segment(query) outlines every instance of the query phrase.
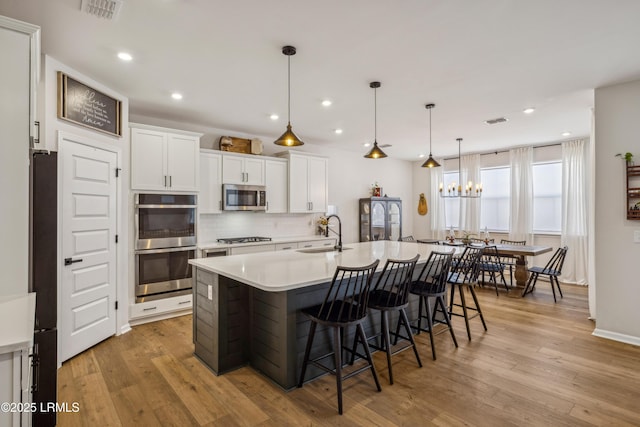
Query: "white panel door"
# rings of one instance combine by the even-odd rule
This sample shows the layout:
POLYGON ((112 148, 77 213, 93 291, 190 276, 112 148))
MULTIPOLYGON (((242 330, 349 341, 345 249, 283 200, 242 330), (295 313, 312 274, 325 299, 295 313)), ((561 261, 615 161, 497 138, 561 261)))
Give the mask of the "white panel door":
POLYGON ((205 214, 222 213, 222 155, 203 151, 200 155, 200 176, 198 200, 198 213, 205 214))
POLYGON ((168 182, 166 167, 167 162, 166 153, 166 147, 167 139, 165 133, 150 130, 133 128, 131 131, 131 187, 135 190, 165 190, 168 182))
POLYGON ((199 139, 191 136, 175 135, 169 134, 167 142, 167 161, 168 189, 175 191, 197 191, 198 178, 199 139))
POLYGON ((61 220, 62 256, 63 260, 59 318, 59 349, 60 363, 116 333, 116 249, 115 245, 117 197, 115 171, 117 164, 116 153, 62 139, 60 152, 62 176, 61 189, 61 220))
POLYGON ((309 212, 310 208, 308 196, 308 179, 307 175, 308 171, 308 161, 307 157, 291 156, 289 160, 289 212, 296 213, 309 212))
POLYGON ((287 213, 288 191, 288 165, 286 161, 265 160, 265 180, 267 201, 266 212, 269 213, 287 213))
POLYGON ((327 211, 328 197, 328 190, 327 186, 328 176, 328 161, 324 158, 319 158, 309 157, 308 162, 308 186, 310 207, 312 212, 317 212, 324 213, 327 211))

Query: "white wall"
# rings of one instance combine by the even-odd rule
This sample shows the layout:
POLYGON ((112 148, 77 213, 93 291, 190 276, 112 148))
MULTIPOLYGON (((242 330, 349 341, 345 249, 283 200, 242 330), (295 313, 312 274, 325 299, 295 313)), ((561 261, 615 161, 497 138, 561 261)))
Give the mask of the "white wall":
POLYGON ((640 310, 637 305, 640 300, 640 280, 637 267, 640 260, 640 244, 633 243, 633 231, 640 231, 640 221, 631 221, 626 219, 626 211, 624 161, 614 155, 618 153, 633 152, 637 165, 640 160, 640 144, 638 140, 640 133, 640 80, 633 82, 600 88, 595 90, 595 165, 596 169, 595 190, 595 216, 596 322, 595 335, 640 345, 640 310))
MULTIPOLYGON (((403 235, 413 234, 412 212, 414 202, 417 206, 418 194, 413 191, 412 162, 388 158, 375 160, 363 158, 366 148, 360 153, 324 147, 320 144, 305 140, 305 146, 295 147, 296 151, 315 153, 329 157, 329 205, 336 206, 342 222, 343 236, 343 243, 358 242, 358 199, 368 197, 371 185, 378 181, 387 196, 400 197, 403 202, 403 235)), ((270 214, 233 212, 214 215, 204 215, 199 225, 199 241, 210 242, 220 237, 259 234, 269 237, 286 237, 316 234, 315 221, 320 215, 298 214, 270 214)), ((272 143, 279 136, 250 135, 235 131, 174 122, 160 119, 132 114, 130 120, 134 122, 201 132, 205 135, 201 138, 201 148, 218 149, 218 139, 225 135, 244 138, 259 138, 263 141, 264 155, 272 155, 286 149, 272 143)))
MULTIPOLYGON (((42 149, 53 151, 58 151, 58 134, 62 132, 82 137, 100 144, 105 144, 120 149, 122 162, 119 166, 122 170, 121 178, 118 185, 119 208, 117 230, 119 238, 117 261, 118 265, 118 299, 120 308, 117 314, 117 326, 119 332, 128 330, 128 310, 129 300, 133 291, 130 285, 129 264, 130 251, 129 246, 129 184, 129 151, 130 147, 128 125, 129 107, 128 98, 49 56, 43 56, 43 85, 40 85, 39 106, 42 135, 41 140, 42 149), (57 71, 61 71, 75 79, 122 102, 121 113, 122 137, 112 136, 57 118, 57 71)), ((61 217, 59 214, 59 232, 58 241, 61 241, 60 233, 61 217)), ((59 244, 59 258, 63 257, 59 244)), ((63 193, 59 188, 59 194, 63 193)))

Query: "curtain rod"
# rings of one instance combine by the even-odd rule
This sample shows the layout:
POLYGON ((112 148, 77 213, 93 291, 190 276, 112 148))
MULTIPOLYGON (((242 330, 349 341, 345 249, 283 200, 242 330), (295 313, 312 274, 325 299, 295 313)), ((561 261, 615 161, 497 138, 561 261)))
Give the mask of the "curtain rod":
MULTIPOLYGON (((503 153, 511 151, 509 150, 499 150, 497 151, 490 151, 478 153, 469 153, 472 154, 480 154, 481 156, 490 155, 496 155, 500 153, 503 153)), ((556 143, 546 144, 542 145, 532 146, 533 149, 549 147, 555 146, 559 146, 563 143, 559 142, 558 142, 556 143)), ((458 159, 457 155, 456 157, 451 157, 445 158, 442 160, 453 160, 458 159)), ((525 146, 516 146, 512 148, 518 148, 527 147, 525 146)))

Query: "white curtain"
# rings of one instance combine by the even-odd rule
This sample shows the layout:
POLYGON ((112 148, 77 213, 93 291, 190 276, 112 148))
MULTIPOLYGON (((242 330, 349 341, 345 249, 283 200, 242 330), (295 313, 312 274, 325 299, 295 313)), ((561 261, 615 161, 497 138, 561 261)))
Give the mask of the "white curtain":
POLYGON ((595 158, 595 113, 593 107, 591 110, 591 136, 589 144, 588 142, 589 173, 587 173, 589 190, 589 197, 588 244, 588 293, 590 318, 595 320, 596 312, 596 293, 595 270, 595 181, 596 177, 595 158))
MULTIPOLYGON (((480 231, 481 198, 460 198, 460 230, 469 232, 478 236, 480 231)), ((475 184, 481 183, 480 154, 466 155, 461 157, 460 176, 460 184, 464 195, 465 185, 472 181, 474 187, 471 191, 475 191, 475 184)))
MULTIPOLYGON (((441 198, 439 191, 439 187, 440 183, 444 182, 443 175, 444 171, 444 167, 442 166, 440 167, 430 168, 430 197, 429 201, 431 204, 429 210, 431 214, 431 236, 433 239, 444 240, 446 236, 445 209, 444 199, 441 198)), ((442 165, 444 161, 443 159, 436 159, 436 161, 442 165)))
POLYGON ((578 140, 562 143, 562 226, 561 245, 568 246, 568 249, 560 280, 583 285, 587 284, 588 246, 587 230, 588 226, 588 212, 587 207, 588 193, 586 172, 587 162, 587 154, 585 140, 578 140))
POLYGON ((523 147, 510 150, 510 190, 511 194, 510 199, 510 231, 509 238, 512 240, 526 240, 529 245, 533 244, 533 148, 531 147, 523 147))

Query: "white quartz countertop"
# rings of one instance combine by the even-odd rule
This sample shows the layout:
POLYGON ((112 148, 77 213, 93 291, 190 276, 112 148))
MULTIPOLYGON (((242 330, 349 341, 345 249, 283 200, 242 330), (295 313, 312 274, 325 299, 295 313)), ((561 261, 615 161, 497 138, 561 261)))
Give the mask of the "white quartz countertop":
POLYGON ((310 236, 302 236, 292 237, 274 238, 270 241, 266 241, 242 243, 233 243, 208 242, 198 243, 198 249, 220 249, 236 247, 253 246, 298 242, 313 241, 318 241, 330 239, 335 239, 337 242, 337 236, 331 235, 328 237, 317 235, 310 236))
POLYGON ((23 349, 32 345, 33 340, 35 317, 35 293, 29 293, 29 294, 0 297, 0 354, 8 353, 23 349))
POLYGON ((376 259, 380 260, 378 270, 382 269, 387 259, 409 259, 420 253, 420 262, 425 262, 431 251, 454 252, 460 249, 435 245, 410 242, 384 241, 345 244, 343 252, 305 253, 300 250, 293 250, 237 255, 222 257, 193 259, 188 262, 198 268, 225 276, 256 288, 271 292, 281 292, 327 282, 331 280, 337 266, 354 267, 368 265, 376 259))

